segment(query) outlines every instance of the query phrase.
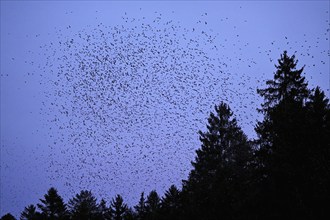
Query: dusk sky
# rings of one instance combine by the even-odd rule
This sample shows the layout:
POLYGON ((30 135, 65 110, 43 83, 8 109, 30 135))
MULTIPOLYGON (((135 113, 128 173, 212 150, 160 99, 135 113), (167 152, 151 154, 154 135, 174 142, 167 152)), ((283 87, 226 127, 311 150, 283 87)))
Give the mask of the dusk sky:
POLYGON ((83 189, 92 190, 98 199, 105 198, 108 202, 116 194, 121 194, 130 207, 136 204, 142 191, 148 193, 155 188, 161 196, 173 183, 181 189, 181 180, 187 179, 196 150, 200 147, 198 130, 205 131, 208 116, 221 101, 228 103, 236 116, 240 125, 249 138, 255 138, 254 126, 261 117, 256 110, 262 101, 256 93, 257 88, 264 88, 266 80, 272 78, 277 62, 284 50, 298 59, 298 69, 305 65, 304 72, 310 88, 320 86, 330 97, 329 1, 160 1, 104 1, 100 2, 82 1, 59 2, 53 1, 1 1, 1 147, 0 216, 10 212, 16 216, 29 204, 36 204, 52 185, 66 201, 83 189))

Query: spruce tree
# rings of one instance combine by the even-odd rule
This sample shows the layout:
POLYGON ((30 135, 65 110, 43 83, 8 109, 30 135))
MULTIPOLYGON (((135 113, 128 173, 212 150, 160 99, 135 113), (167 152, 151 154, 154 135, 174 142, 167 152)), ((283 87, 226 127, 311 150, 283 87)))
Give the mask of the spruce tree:
POLYGON ((119 195, 115 195, 117 196, 111 201, 110 209, 111 215, 113 220, 120 220, 124 219, 125 213, 127 212, 128 208, 128 206, 123 202, 123 198, 119 195))
POLYGON ((68 219, 68 214, 66 206, 62 198, 58 194, 57 190, 53 187, 52 187, 48 190, 47 194, 44 195, 44 199, 40 199, 41 203, 37 205, 38 207, 41 211, 42 216, 47 219, 54 220, 68 219))
POLYGON ((147 215, 146 214, 147 219, 154 220, 159 218, 160 206, 160 202, 161 202, 160 198, 158 194, 155 190, 152 190, 147 197, 146 203, 146 207, 147 215))
POLYGON ((101 199, 100 203, 98 205, 98 219, 107 220, 111 220, 111 216, 110 209, 107 207, 106 202, 104 199, 101 199))
MULTIPOLYGON (((315 217, 311 208, 311 203, 313 196, 314 181, 309 178, 317 171, 311 159, 318 160, 323 157, 317 156, 312 156, 319 152, 318 146, 320 141, 325 148, 324 135, 318 136, 325 130, 312 121, 320 121, 326 124, 324 116, 322 116, 326 110, 324 102, 320 96, 319 90, 317 88, 315 95, 310 96, 311 91, 307 87, 307 83, 302 75, 303 68, 296 70, 297 61, 294 56, 288 57, 286 50, 278 61, 277 70, 274 75, 274 79, 267 81, 267 88, 258 90, 258 93, 265 99, 261 111, 264 115, 264 120, 258 123, 256 127, 258 138, 259 149, 257 153, 257 158, 259 171, 259 187, 261 190, 258 195, 259 201, 260 218, 274 219, 285 218, 309 218, 311 219, 315 217), (314 104, 320 106, 323 112, 312 113, 314 104)), ((325 172, 321 174, 324 176, 325 172)))
POLYGON ((0 218, 0 220, 16 220, 16 218, 12 215, 9 213, 6 214, 0 218))
POLYGON ((278 65, 275 65, 276 69, 277 69, 272 80, 266 81, 267 88, 263 89, 258 89, 257 92, 263 97, 265 102, 262 105, 263 109, 262 110, 263 112, 267 112, 281 101, 289 100, 292 99, 300 102, 306 99, 310 92, 307 87, 307 83, 302 75, 304 68, 296 69, 299 60, 295 60, 295 56, 288 56, 285 50, 282 56, 278 61, 278 65))
POLYGON ((99 209, 95 198, 91 191, 83 190, 78 194, 77 193, 75 197, 71 199, 70 199, 68 204, 71 216, 71 219, 83 220, 96 219, 99 214, 99 209))
POLYGON ((12 215, 9 213, 6 214, 0 218, 0 220, 16 220, 16 218, 12 215))
POLYGON ((171 185, 170 187, 165 193, 161 201, 161 213, 162 219, 178 219, 180 218, 179 214, 181 207, 180 192, 175 185, 171 185))
POLYGON ((192 161, 193 169, 190 173, 187 181, 184 181, 183 192, 185 214, 194 219, 217 219, 221 217, 225 219, 233 217, 237 204, 237 199, 244 201, 243 191, 240 191, 241 186, 246 183, 246 178, 244 177, 247 173, 249 163, 251 156, 251 148, 248 140, 246 136, 238 125, 228 105, 220 102, 220 106, 215 106, 215 114, 211 113, 209 118, 206 132, 199 132, 200 136, 200 140, 202 143, 201 148, 196 151, 197 155, 193 163, 192 161), (192 210, 190 214, 188 210, 192 210))
POLYGON ((37 220, 42 219, 40 213, 36 211, 36 206, 35 206, 31 204, 31 205, 28 206, 23 209, 25 210, 21 213, 20 218, 22 220, 37 220))
POLYGON ((329 188, 330 182, 330 111, 329 100, 318 86, 311 95, 309 100, 306 104, 307 112, 308 129, 306 133, 307 139, 307 145, 310 146, 308 153, 308 161, 306 161, 309 166, 304 166, 306 175, 305 186, 307 196, 305 196, 306 204, 313 218, 317 219, 330 218, 330 213, 328 210, 327 204, 330 199, 330 192, 329 188))
POLYGON ((147 211, 146 208, 146 203, 144 195, 144 192, 142 192, 140 198, 138 205, 134 206, 137 216, 137 219, 140 220, 145 219, 147 211))

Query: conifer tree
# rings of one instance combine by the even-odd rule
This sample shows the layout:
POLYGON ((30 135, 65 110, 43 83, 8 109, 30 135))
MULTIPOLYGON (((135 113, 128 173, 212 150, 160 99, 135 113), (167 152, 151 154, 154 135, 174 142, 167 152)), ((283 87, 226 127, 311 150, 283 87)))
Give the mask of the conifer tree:
POLYGON ((16 219, 12 214, 8 213, 6 214, 0 218, 0 220, 16 220, 16 219))
POLYGON ((138 220, 140 220, 145 219, 147 211, 146 208, 146 202, 144 196, 144 192, 142 192, 140 198, 138 205, 137 205, 134 207, 136 211, 137 217, 138 220))
POLYGON ((77 193, 75 197, 71 199, 70 199, 68 204, 72 219, 83 220, 96 219, 99 213, 98 205, 97 204, 96 199, 93 195, 91 191, 83 190, 78 194, 77 193))
POLYGON ((120 220, 124 219, 125 213, 127 212, 128 208, 128 206, 123 202, 123 198, 119 195, 115 195, 117 196, 111 201, 110 209, 111 215, 113 220, 120 220))
POLYGON ((180 218, 179 213, 181 207, 180 192, 175 185, 171 185, 170 187, 165 193, 161 201, 161 211, 162 219, 178 219, 180 218))
POLYGON ((101 199, 100 203, 98 205, 98 210, 99 208, 98 213, 98 219, 107 220, 111 220, 111 216, 110 209, 107 207, 106 202, 104 199, 101 199))
POLYGON ((330 192, 329 188, 330 182, 330 111, 329 100, 318 86, 311 95, 309 100, 306 104, 307 112, 308 110, 307 117, 308 125, 306 134, 307 138, 306 144, 309 148, 307 160, 304 164, 309 164, 309 166, 304 165, 305 174, 309 181, 305 181, 307 190, 306 191, 307 196, 305 196, 306 205, 310 212, 312 217, 316 219, 329 218, 330 214, 328 210, 327 204, 330 199, 330 192))
POLYGON ((286 50, 278 61, 279 64, 275 66, 277 69, 274 75, 274 79, 266 81, 267 88, 263 89, 258 89, 257 92, 263 97, 265 102, 262 105, 263 109, 261 111, 266 112, 276 105, 281 101, 293 99, 293 100, 301 102, 307 98, 310 92, 307 87, 307 82, 305 82, 305 77, 302 76, 302 74, 304 67, 297 70, 296 67, 299 60, 296 60, 294 55, 290 57, 287 55, 287 51, 286 50))
POLYGON ((52 187, 48 190, 47 194, 44 195, 44 199, 40 199, 41 203, 37 205, 40 210, 43 217, 50 220, 55 220, 68 219, 68 214, 66 206, 62 198, 58 194, 57 190, 53 187, 52 187))
MULTIPOLYGON (((297 116, 301 111, 303 103, 307 99, 310 92, 307 87, 307 83, 302 75, 304 67, 297 70, 296 68, 298 61, 295 60, 295 56, 288 56, 286 50, 278 61, 279 65, 275 65, 276 69, 273 79, 266 82, 267 88, 257 90, 258 94, 264 98, 264 102, 262 105, 262 109, 258 109, 264 114, 264 120, 256 125, 256 131, 258 135, 258 143, 260 148, 259 154, 266 156, 274 151, 272 145, 277 141, 273 139, 277 137, 275 130, 281 132, 282 127, 287 127, 285 123, 290 120, 292 115, 297 116), (300 112, 294 112, 299 109, 300 112), (276 122, 280 122, 277 125, 276 122)), ((260 159, 262 163, 267 163, 268 161, 264 159, 260 159)), ((262 164, 262 166, 267 166, 267 164, 262 164)))
MULTIPOLYGON (((314 182, 309 178, 317 171, 310 158, 318 160, 323 157, 318 156, 314 156, 319 150, 317 146, 320 141, 323 142, 324 149, 328 148, 322 138, 319 134, 325 131, 311 121, 317 121, 326 124, 323 114, 327 111, 324 98, 317 88, 314 95, 310 96, 311 91, 307 87, 307 83, 302 75, 303 68, 296 70, 297 61, 294 56, 288 57, 286 50, 278 61, 277 69, 273 80, 267 81, 267 88, 258 90, 258 92, 265 100, 261 110, 264 115, 264 120, 258 123, 256 127, 258 138, 259 149, 256 155, 259 162, 259 184, 258 188, 262 189, 257 196, 260 200, 259 202, 260 218, 274 219, 285 218, 314 218, 316 213, 312 214, 311 203, 313 194, 314 182), (312 113, 314 104, 324 112, 312 113)), ((321 174, 324 176, 325 172, 321 174)))
POLYGON ((21 214, 20 219, 23 220, 37 220, 41 219, 41 215, 40 213, 36 211, 36 206, 35 206, 31 204, 31 205, 28 206, 24 208, 24 210, 21 214))
POLYGON ((16 219, 12 214, 8 213, 6 214, 0 218, 0 220, 16 220, 16 219))
POLYGON ((199 132, 202 144, 201 148, 196 151, 197 156, 192 164, 194 169, 190 172, 188 180, 184 181, 183 192, 185 203, 185 215, 191 210, 191 214, 188 218, 197 219, 218 219, 221 215, 224 219, 229 218, 233 215, 236 201, 236 197, 243 201, 242 191, 238 192, 238 186, 245 184, 245 177, 251 156, 251 149, 246 136, 238 125, 236 119, 232 117, 233 114, 228 105, 220 102, 220 106, 215 106, 215 114, 211 113, 209 118, 206 132, 199 132), (238 195, 233 196, 232 192, 234 192, 238 195))
POLYGON ((149 219, 154 220, 159 218, 160 204, 161 201, 159 196, 157 192, 154 190, 152 190, 147 197, 146 203, 147 219, 149 219))

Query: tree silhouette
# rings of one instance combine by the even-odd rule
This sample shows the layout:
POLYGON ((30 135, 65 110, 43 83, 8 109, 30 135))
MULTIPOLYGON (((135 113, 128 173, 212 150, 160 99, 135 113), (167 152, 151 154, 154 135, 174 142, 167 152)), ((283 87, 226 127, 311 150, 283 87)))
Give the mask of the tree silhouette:
POLYGON ((0 220, 16 220, 16 218, 12 215, 9 213, 5 214, 4 216, 2 216, 0 220))
POLYGON ((40 213, 36 211, 36 206, 35 206, 31 204, 32 205, 27 206, 21 214, 20 219, 23 220, 37 220, 41 219, 41 215, 40 213))
POLYGON ((144 196, 144 192, 142 192, 140 198, 139 203, 134 207, 136 211, 137 216, 136 216, 138 220, 140 220, 145 219, 147 211, 146 208, 146 202, 144 196))
POLYGON ((162 198, 161 205, 161 213, 162 219, 178 219, 180 218, 179 213, 180 215, 181 203, 180 196, 180 192, 175 185, 171 185, 170 187, 165 193, 164 197, 162 198))
POLYGON ((279 64, 274 66, 278 69, 277 70, 274 75, 274 79, 266 81, 267 88, 263 89, 258 89, 256 92, 264 98, 264 102, 260 110, 264 115, 264 120, 256 125, 256 131, 258 135, 258 142, 260 149, 261 147, 259 154, 264 154, 265 156, 273 151, 272 146, 274 143, 276 134, 274 129, 280 130, 280 127, 274 128, 274 119, 278 116, 284 119, 290 117, 287 113, 295 114, 296 113, 288 111, 290 107, 294 108, 299 106, 292 106, 295 105, 300 105, 301 108, 303 104, 302 102, 308 97, 309 91, 307 88, 307 84, 304 77, 302 76, 303 68, 296 70, 297 62, 294 55, 290 57, 288 56, 285 50, 278 62, 279 64))
POLYGON ((91 191, 83 190, 79 193, 81 194, 76 194, 75 198, 70 199, 68 204, 72 219, 88 220, 89 219, 97 219, 99 214, 99 211, 98 206, 96 202, 96 198, 93 195, 91 191))
POLYGON ((321 96, 319 89, 316 89, 314 96, 309 97, 310 91, 307 87, 307 83, 302 75, 303 68, 296 70, 296 66, 297 62, 294 56, 288 57, 286 50, 279 60, 279 64, 273 80, 267 81, 268 88, 257 91, 265 100, 261 111, 264 115, 264 120, 256 125, 256 131, 258 135, 258 142, 260 150, 256 154, 259 162, 260 182, 259 188, 262 189, 257 197, 259 201, 260 218, 274 219, 285 218, 314 218, 317 214, 311 207, 311 202, 314 194, 315 180, 309 178, 314 175, 328 176, 326 169, 321 173, 317 171, 315 166, 311 160, 311 158, 318 160, 323 157, 316 155, 319 150, 317 146, 321 140, 321 148, 329 150, 329 145, 325 143, 324 135, 327 129, 317 129, 316 120, 326 125, 326 119, 323 114, 327 111, 325 101, 321 96), (314 105, 323 110, 315 113, 314 105))
POLYGON ((111 220, 111 215, 110 210, 107 206, 106 203, 107 202, 103 199, 102 198, 98 206, 98 219, 107 220, 111 220))
POLYGON ((247 169, 251 155, 251 148, 246 136, 237 124, 236 119, 231 117, 233 114, 228 105, 224 103, 220 103, 220 105, 215 107, 216 114, 211 113, 208 121, 207 132, 199 132, 202 144, 201 148, 196 151, 197 155, 194 162, 192 162, 194 169, 190 172, 188 180, 184 181, 183 192, 185 203, 186 214, 191 210, 191 214, 188 218, 197 219, 217 219, 221 216, 226 219, 233 213, 235 197, 244 201, 244 199, 238 190, 238 186, 244 184, 244 178, 242 178, 247 169), (234 193, 238 195, 234 197, 234 193))
POLYGON ((133 220, 137 219, 137 215, 136 214, 133 210, 132 208, 127 208, 126 212, 124 213, 123 218, 125 220, 133 220))
POLYGON ((68 214, 66 206, 63 201, 63 199, 59 196, 57 190, 52 187, 48 190, 47 194, 44 195, 44 199, 40 199, 41 203, 37 205, 38 207, 41 211, 41 215, 45 218, 51 220, 57 220, 68 219, 68 214))
POLYGON ((305 191, 308 196, 305 196, 306 204, 311 211, 311 217, 317 219, 323 219, 325 216, 330 217, 327 205, 326 205, 330 198, 330 192, 329 188, 330 182, 330 119, 330 112, 329 99, 326 98, 324 93, 318 86, 311 95, 309 100, 306 104, 307 112, 307 117, 308 125, 307 123, 308 132, 306 132, 307 140, 305 144, 309 147, 308 160, 304 162, 310 166, 304 166, 306 178, 308 176, 308 181, 305 180, 305 191))
POLYGON ((147 197, 146 203, 147 219, 150 219, 154 220, 159 218, 160 204, 161 201, 159 196, 157 192, 154 190, 152 190, 147 197))
POLYGON ((115 195, 117 196, 111 201, 110 210, 112 218, 112 219, 117 220, 121 220, 123 219, 125 214, 128 209, 128 206, 123 202, 123 198, 119 195, 115 195))
POLYGON ((304 67, 298 70, 296 68, 298 60, 296 60, 294 55, 290 57, 287 55, 287 51, 286 50, 278 61, 279 64, 274 66, 278 69, 277 70, 274 75, 274 79, 266 81, 267 88, 263 89, 258 89, 257 93, 264 97, 265 101, 262 105, 264 112, 269 112, 269 110, 281 101, 293 99, 296 101, 301 101, 307 98, 309 93, 305 79, 302 74, 304 67))

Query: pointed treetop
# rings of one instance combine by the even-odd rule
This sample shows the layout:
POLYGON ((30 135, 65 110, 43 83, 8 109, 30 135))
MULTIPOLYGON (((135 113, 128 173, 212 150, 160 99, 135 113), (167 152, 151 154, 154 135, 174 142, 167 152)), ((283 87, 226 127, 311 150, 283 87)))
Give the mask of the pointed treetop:
POLYGON ((128 206, 123 202, 123 198, 119 195, 115 195, 117 196, 113 199, 112 199, 110 207, 111 216, 112 216, 114 220, 119 220, 123 219, 123 217, 127 211, 128 210, 128 206))
POLYGON ((59 196, 57 190, 53 187, 52 187, 48 190, 47 194, 44 195, 44 199, 40 199, 41 204, 37 204, 38 208, 42 211, 42 215, 47 218, 52 219, 60 219, 65 218, 66 215, 67 217, 67 209, 65 204, 61 196, 59 196))
POLYGON ((295 60, 295 56, 293 54, 291 57, 287 55, 287 50, 281 56, 281 57, 278 61, 278 65, 274 65, 277 69, 274 75, 274 79, 266 81, 267 88, 263 89, 258 89, 257 92, 265 99, 265 103, 262 105, 263 109, 261 110, 266 111, 276 105, 280 102, 288 99, 298 101, 302 101, 308 97, 309 91, 307 87, 307 83, 302 75, 304 68, 303 66, 301 69, 296 69, 297 64, 299 60, 295 60))

